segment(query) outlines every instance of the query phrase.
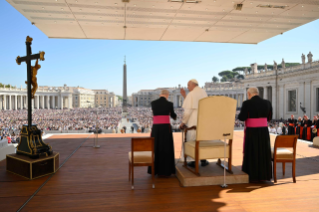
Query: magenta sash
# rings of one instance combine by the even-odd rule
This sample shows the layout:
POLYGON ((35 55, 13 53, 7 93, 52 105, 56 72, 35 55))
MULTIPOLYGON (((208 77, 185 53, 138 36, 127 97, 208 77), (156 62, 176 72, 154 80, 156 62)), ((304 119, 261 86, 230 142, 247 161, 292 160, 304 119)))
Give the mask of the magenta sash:
POLYGON ((254 128, 264 127, 268 127, 267 118, 248 118, 245 122, 245 126, 247 127, 254 128))
POLYGON ((243 149, 243 153, 245 153, 245 144, 246 132, 246 128, 248 128, 246 127, 251 128, 268 127, 267 118, 249 118, 245 121, 244 136, 243 149))
POLYGON ((170 119, 169 115, 162 115, 158 116, 153 116, 153 124, 170 124, 170 119))

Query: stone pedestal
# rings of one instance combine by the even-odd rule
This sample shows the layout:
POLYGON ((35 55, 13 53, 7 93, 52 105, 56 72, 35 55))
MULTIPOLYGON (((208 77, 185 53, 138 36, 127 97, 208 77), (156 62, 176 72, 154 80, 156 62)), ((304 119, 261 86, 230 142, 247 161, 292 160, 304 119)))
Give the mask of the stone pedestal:
POLYGON ((51 156, 45 157, 47 156, 42 156, 37 159, 32 159, 27 156, 24 155, 10 154, 6 156, 7 164, 7 171, 18 175, 31 180, 37 178, 54 173, 58 170, 59 166, 59 153, 54 152, 51 156))

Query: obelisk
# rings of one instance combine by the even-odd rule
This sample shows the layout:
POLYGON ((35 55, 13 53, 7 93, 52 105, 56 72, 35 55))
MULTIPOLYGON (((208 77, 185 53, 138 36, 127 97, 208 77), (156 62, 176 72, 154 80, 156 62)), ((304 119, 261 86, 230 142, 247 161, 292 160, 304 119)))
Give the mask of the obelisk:
POLYGON ((127 73, 126 58, 124 58, 123 73, 123 97, 122 112, 123 116, 126 116, 127 114, 127 73))

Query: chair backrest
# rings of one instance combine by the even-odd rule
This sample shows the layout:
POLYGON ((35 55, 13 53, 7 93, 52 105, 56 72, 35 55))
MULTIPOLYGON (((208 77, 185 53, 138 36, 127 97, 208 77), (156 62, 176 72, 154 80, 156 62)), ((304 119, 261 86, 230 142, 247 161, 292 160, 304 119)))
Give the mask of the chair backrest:
POLYGON ((207 97, 200 100, 198 107, 197 127, 196 140, 200 141, 201 140, 214 140, 223 139, 226 137, 226 139, 233 139, 233 134, 235 121, 236 109, 237 102, 235 99, 223 96, 210 96, 212 97, 207 97), (230 134, 227 136, 223 136, 225 134, 230 134))
POLYGON ((294 148, 294 150, 295 150, 297 142, 298 136, 299 135, 284 135, 280 136, 277 136, 275 141, 274 148, 294 148))
POLYGON ((131 147, 132 152, 137 151, 150 151, 154 152, 154 138, 150 137, 145 137, 141 138, 132 138, 131 141, 131 147))

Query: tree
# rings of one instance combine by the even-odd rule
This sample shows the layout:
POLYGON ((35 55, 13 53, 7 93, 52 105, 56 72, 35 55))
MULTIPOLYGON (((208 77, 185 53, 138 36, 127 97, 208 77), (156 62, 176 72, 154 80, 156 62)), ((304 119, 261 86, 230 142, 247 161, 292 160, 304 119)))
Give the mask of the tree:
POLYGON ((245 70, 245 68, 247 68, 249 72, 251 69, 251 67, 237 67, 235 68, 231 71, 236 72, 240 72, 240 71, 244 72, 245 70))
MULTIPOLYGON (((5 85, 5 88, 10 88, 10 84, 4 84, 0 83, 0 87, 3 88, 5 85)), ((16 88, 16 86, 12 86, 11 84, 11 88, 16 88)))
POLYGON ((229 70, 225 70, 220 72, 217 74, 221 77, 228 76, 232 75, 233 72, 229 70))
POLYGON ((225 82, 229 80, 227 77, 228 76, 224 76, 223 78, 222 76, 221 82, 225 82))
POLYGON ((214 83, 219 82, 219 80, 215 75, 212 79, 212 80, 214 83))
POLYGON ((118 99, 118 100, 122 101, 123 100, 122 96, 117 95, 118 99))
POLYGON ((237 79, 244 79, 244 75, 241 75, 241 74, 237 76, 237 79))
POLYGON ((239 73, 235 71, 226 70, 221 72, 218 74, 221 78, 222 77, 221 83, 222 82, 229 81, 233 79, 238 75, 239 75, 239 73))

